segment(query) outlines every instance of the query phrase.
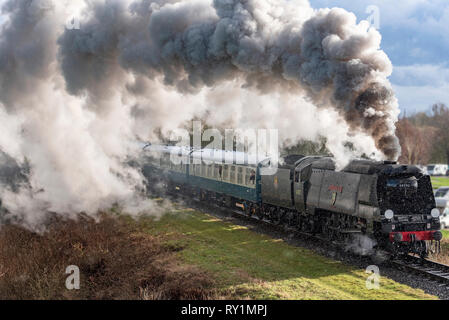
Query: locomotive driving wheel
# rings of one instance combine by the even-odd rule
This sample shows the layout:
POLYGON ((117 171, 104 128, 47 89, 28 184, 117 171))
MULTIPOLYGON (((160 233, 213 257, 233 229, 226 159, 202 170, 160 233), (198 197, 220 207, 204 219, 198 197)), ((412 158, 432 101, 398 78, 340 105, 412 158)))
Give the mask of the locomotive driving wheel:
POLYGON ((277 226, 281 224, 282 222, 282 215, 281 211, 277 208, 273 208, 271 214, 271 220, 273 224, 277 226))
POLYGON ((419 256, 423 259, 427 258, 429 254, 430 250, 430 244, 426 241, 416 241, 411 243, 404 249, 409 249, 405 252, 407 255, 407 251, 414 254, 419 256))
POLYGON ((261 208, 257 205, 253 205, 252 208, 252 214, 258 218, 260 220, 262 220, 264 217, 264 212, 263 208, 261 208))
POLYGON ((305 232, 306 230, 306 222, 305 218, 302 214, 298 216, 298 220, 297 229, 299 232, 305 232))

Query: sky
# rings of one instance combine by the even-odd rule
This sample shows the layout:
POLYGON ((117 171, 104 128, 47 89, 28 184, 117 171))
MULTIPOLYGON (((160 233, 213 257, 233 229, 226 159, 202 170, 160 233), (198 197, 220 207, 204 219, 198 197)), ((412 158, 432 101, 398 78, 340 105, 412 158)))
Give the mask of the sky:
POLYGON ((366 12, 369 6, 377 6, 379 10, 379 31, 382 36, 382 48, 392 61, 394 67, 392 76, 390 80, 393 85, 400 104, 401 111, 411 113, 430 110, 431 105, 438 102, 449 104, 449 1, 445 0, 349 0, 309 0, 313 8, 334 7, 340 7, 355 13, 359 20, 367 20, 372 14, 366 12))
MULTIPOLYGON (((445 0, 340 0, 309 0, 313 8, 340 7, 356 14, 359 20, 366 20, 374 16, 366 10, 371 6, 377 6, 379 22, 378 29, 382 36, 382 48, 388 55, 393 63, 394 69, 392 77, 390 78, 399 101, 401 111, 410 114, 416 112, 430 110, 431 105, 438 102, 449 104, 449 1, 445 0)), ((6 1, 0 0, 0 5, 6 1)), ((3 19, 0 15, 0 25, 3 19)))

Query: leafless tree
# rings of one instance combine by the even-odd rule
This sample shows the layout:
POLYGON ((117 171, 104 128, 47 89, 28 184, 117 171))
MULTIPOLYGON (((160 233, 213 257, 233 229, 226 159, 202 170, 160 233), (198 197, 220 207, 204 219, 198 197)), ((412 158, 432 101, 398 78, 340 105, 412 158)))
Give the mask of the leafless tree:
POLYGON ((449 164, 449 108, 445 104, 441 103, 433 104, 432 110, 433 116, 432 118, 433 124, 438 130, 435 141, 433 151, 433 158, 438 160, 449 164))
POLYGON ((397 125, 397 134, 400 140, 402 150, 402 154, 399 160, 400 163, 413 164, 427 164, 431 158, 433 145, 438 129, 428 126, 417 127, 406 118, 402 118, 397 125))

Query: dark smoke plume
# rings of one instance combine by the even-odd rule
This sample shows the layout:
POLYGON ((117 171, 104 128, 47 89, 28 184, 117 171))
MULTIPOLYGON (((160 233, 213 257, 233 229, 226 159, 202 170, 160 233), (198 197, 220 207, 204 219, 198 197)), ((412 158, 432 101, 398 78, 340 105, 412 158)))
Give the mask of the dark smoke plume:
POLYGON ((341 9, 312 11, 307 2, 278 0, 191 0, 187 1, 142 1, 129 6, 123 1, 94 2, 88 10, 93 15, 83 23, 83 28, 78 32, 66 31, 59 41, 63 69, 69 90, 75 94, 86 90, 95 96, 107 91, 104 86, 120 68, 154 79, 161 75, 165 84, 173 87, 182 92, 193 92, 205 86, 210 87, 239 78, 243 79, 245 88, 257 88, 264 92, 284 88, 304 94, 318 106, 336 108, 353 130, 361 129, 374 138, 377 147, 390 159, 397 159, 400 149, 394 126, 397 115, 397 102, 387 79, 391 72, 391 64, 384 52, 379 50, 380 36, 375 30, 367 30, 368 25, 357 25, 355 16, 341 9))
POLYGON ((30 225, 37 225, 48 211, 68 215, 84 212, 92 215, 117 203, 133 214, 154 206, 138 198, 135 192, 143 187, 144 179, 137 169, 124 165, 130 157, 140 153, 135 141, 155 139, 154 131, 165 134, 195 118, 217 128, 277 128, 284 144, 294 144, 301 139, 320 141, 324 136, 328 147, 342 167, 352 157, 365 154, 380 158, 396 159, 401 151, 394 133, 399 110, 388 79, 392 69, 391 63, 380 47, 381 36, 365 22, 357 23, 354 15, 341 9, 313 10, 306 0, 7 0, 3 6, 0 33, 0 153, 18 168, 26 168, 26 183, 12 183, 1 170, 1 179, 7 181, 0 190, 1 204, 30 225))

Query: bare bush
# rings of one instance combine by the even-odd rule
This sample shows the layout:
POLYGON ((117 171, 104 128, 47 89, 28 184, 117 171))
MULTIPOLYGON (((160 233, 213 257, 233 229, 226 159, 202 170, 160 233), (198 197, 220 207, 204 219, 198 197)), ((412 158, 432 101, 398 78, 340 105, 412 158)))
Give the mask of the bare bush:
POLYGON ((183 265, 176 257, 175 252, 181 249, 166 246, 157 239, 139 230, 134 223, 104 215, 99 223, 83 216, 77 221, 54 221, 44 234, 37 234, 17 226, 3 226, 0 230, 0 299, 171 299, 207 299, 216 297, 211 290, 212 282, 207 274, 192 267, 183 265), (68 265, 76 265, 81 269, 81 290, 68 291, 65 286, 66 275, 65 271, 68 265))
POLYGON ((427 164, 431 158, 431 154, 435 137, 437 133, 437 129, 429 126, 423 126, 419 127, 410 122, 406 117, 397 123, 397 130, 396 132, 401 144, 402 152, 400 159, 399 158, 400 163, 409 164, 427 164))

